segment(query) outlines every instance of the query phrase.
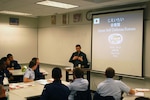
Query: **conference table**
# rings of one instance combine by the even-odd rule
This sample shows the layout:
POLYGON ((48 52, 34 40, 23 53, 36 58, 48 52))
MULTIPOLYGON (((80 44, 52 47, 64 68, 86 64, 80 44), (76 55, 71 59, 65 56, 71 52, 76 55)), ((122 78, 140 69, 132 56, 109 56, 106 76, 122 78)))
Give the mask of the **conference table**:
MULTIPOLYGON (((14 76, 23 76, 25 72, 23 71, 21 70, 23 69, 16 69, 14 70, 9 70, 12 74, 14 76)), ((49 74, 48 73, 47 71, 41 68, 40 67, 40 72, 44 74, 45 75, 49 74)))
MULTIPOLYGON (((26 71, 22 71, 22 69, 17 69, 13 70, 9 70, 10 74, 11 72, 14 78, 14 82, 22 82, 23 80, 23 76, 25 72, 26 71)), ((43 73, 44 77, 49 74, 48 73, 48 72, 42 68, 40 68, 40 73, 43 73)))
MULTIPOLYGON (((9 84, 9 89, 10 87, 9 94, 9 100, 18 100, 19 97, 19 100, 28 100, 30 98, 35 97, 39 97, 41 94, 43 90, 45 84, 51 83, 53 80, 54 79, 47 79, 49 80, 41 79, 43 80, 38 80, 33 82, 23 83, 24 82, 18 83, 13 83, 9 84)), ((64 81, 62 81, 62 84, 68 85, 71 83, 64 81)))
POLYGON ((123 100, 135 100, 135 98, 140 97, 146 97, 150 98, 150 89, 143 89, 137 88, 139 89, 135 89, 136 91, 135 95, 130 95, 124 94, 123 97, 124 97, 123 100))

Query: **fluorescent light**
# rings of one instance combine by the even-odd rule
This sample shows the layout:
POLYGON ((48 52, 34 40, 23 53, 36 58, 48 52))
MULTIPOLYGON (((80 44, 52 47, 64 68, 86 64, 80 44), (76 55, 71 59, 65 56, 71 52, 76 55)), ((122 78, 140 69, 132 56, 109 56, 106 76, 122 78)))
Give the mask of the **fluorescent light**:
POLYGON ((5 14, 18 15, 25 16, 29 16, 33 14, 24 13, 11 11, 0 11, 0 13, 5 14))
POLYGON ((59 2, 51 1, 48 0, 39 2, 35 3, 38 4, 42 5, 55 7, 67 9, 78 7, 77 5, 73 5, 59 2))

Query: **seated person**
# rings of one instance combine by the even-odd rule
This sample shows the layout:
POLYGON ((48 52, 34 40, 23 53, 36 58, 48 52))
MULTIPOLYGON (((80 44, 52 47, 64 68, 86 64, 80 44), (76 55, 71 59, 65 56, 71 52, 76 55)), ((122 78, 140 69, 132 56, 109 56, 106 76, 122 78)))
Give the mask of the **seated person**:
POLYGON ((13 55, 11 54, 7 54, 7 57, 10 61, 10 65, 6 68, 9 70, 17 69, 21 69, 21 67, 16 60, 13 59, 13 55))
POLYGON ((73 71, 73 75, 74 79, 72 83, 69 85, 68 86, 71 92, 69 96, 68 100, 74 100, 74 95, 76 92, 77 91, 84 91, 88 90, 88 87, 89 83, 87 79, 83 79, 84 72, 83 72, 81 68, 75 68, 73 71))
POLYGON ((5 93, 5 91, 3 85, 0 84, 0 100, 7 100, 5 93))
POLYGON ((2 63, 0 70, 0 74, 3 81, 5 76, 6 77, 7 77, 9 82, 14 82, 14 77, 13 79, 12 73, 9 72, 9 70, 7 70, 6 65, 7 67, 7 63, 9 63, 9 61, 7 57, 3 57, 2 59, 1 57, 1 65, 2 63))
POLYGON ((68 97, 70 93, 70 91, 68 87, 61 83, 61 79, 62 75, 61 69, 56 67, 56 69, 55 67, 52 71, 52 77, 54 80, 52 83, 48 84, 45 85, 41 96, 40 99, 41 100, 68 100, 68 97))
POLYGON ((37 67, 36 62, 31 61, 30 60, 29 67, 26 71, 24 75, 23 81, 26 82, 30 82, 34 81, 35 77, 35 75, 34 71, 36 68, 37 67))
POLYGON ((33 80, 45 79, 45 75, 44 77, 43 73, 40 72, 40 68, 39 63, 40 65, 39 58, 34 57, 33 59, 32 57, 32 61, 36 63, 37 64, 37 68, 34 70, 35 74, 35 79, 33 80))
POLYGON ((5 66, 4 65, 4 60, 3 62, 0 58, 0 84, 4 85, 3 84, 4 76, 4 70, 5 66))
POLYGON ((114 80, 113 78, 115 75, 115 70, 113 68, 109 67, 108 67, 105 72, 106 80, 100 83, 97 87, 97 93, 101 96, 105 96, 103 97, 108 96, 113 96, 115 100, 120 100, 121 98, 121 93, 124 92, 131 94, 135 94, 135 91, 127 86, 126 84, 119 80, 114 80))

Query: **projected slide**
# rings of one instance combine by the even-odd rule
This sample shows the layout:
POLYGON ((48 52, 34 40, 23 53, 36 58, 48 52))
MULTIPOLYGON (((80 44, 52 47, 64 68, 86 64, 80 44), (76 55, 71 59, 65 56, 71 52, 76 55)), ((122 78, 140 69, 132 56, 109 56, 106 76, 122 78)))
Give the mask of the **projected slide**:
POLYGON ((104 71, 108 67, 113 67, 116 71, 116 73, 128 75, 138 76, 142 76, 142 55, 143 27, 143 10, 138 10, 134 11, 122 12, 103 14, 97 15, 93 15, 93 23, 92 42, 92 70, 100 71, 104 71))

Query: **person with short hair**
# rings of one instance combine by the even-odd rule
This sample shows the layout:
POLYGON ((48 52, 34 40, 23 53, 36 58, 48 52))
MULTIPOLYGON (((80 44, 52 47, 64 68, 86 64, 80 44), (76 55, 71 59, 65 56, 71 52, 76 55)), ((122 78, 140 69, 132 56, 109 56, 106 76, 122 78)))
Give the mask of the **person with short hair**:
POLYGON ((30 82, 34 81, 35 77, 35 75, 34 70, 35 70, 37 66, 36 62, 32 61, 30 61, 29 66, 24 75, 23 81, 26 82, 30 82))
POLYGON ((115 75, 115 70, 113 68, 109 67, 105 70, 105 72, 106 80, 98 84, 97 89, 97 93, 101 96, 105 96, 103 97, 108 96, 113 96, 115 100, 121 100, 121 96, 122 92, 128 93, 131 94, 135 94, 135 91, 126 85, 126 84, 119 80, 114 80, 113 78, 115 75))
POLYGON ((74 100, 74 96, 77 90, 78 91, 84 91, 88 90, 88 86, 89 84, 88 80, 83 78, 84 73, 82 69, 77 67, 77 69, 76 67, 73 71, 73 75, 74 79, 72 83, 69 85, 68 86, 71 92, 69 96, 68 100, 74 100))
POLYGON ((69 60, 69 62, 73 63, 73 66, 76 67, 80 66, 86 68, 88 67, 88 61, 85 53, 81 51, 81 47, 78 43, 75 47, 76 47, 76 52, 73 53, 69 60))
POLYGON ((4 61, 0 59, 0 84, 4 85, 3 84, 4 76, 4 67, 5 69, 4 61))
POLYGON ((7 53, 7 57, 10 61, 10 65, 6 68, 9 70, 17 69, 21 69, 21 67, 18 63, 18 61, 14 60, 13 55, 9 53, 8 55, 7 53))
POLYGON ((52 73, 52 77, 54 80, 52 83, 48 84, 45 85, 43 91, 41 95, 40 100, 68 100, 68 95, 69 97, 70 92, 69 88, 63 84, 61 82, 62 73, 60 68, 56 67, 54 69, 53 67, 52 73))
MULTIPOLYGON (((9 72, 9 69, 8 71, 6 67, 9 63, 9 61, 7 57, 2 57, 1 59, 1 63, 2 65, 0 66, 4 66, 0 68, 0 76, 2 79, 3 81, 4 77, 7 77, 9 82, 14 82, 14 77, 13 77, 11 72, 9 72)), ((2 84, 3 84, 3 83, 2 82, 2 84)))
POLYGON ((36 63, 37 67, 34 71, 35 73, 35 79, 33 80, 45 79, 45 75, 44 77, 43 73, 40 72, 40 67, 39 63, 40 65, 39 58, 35 57, 31 59, 33 60, 32 61, 36 63))

